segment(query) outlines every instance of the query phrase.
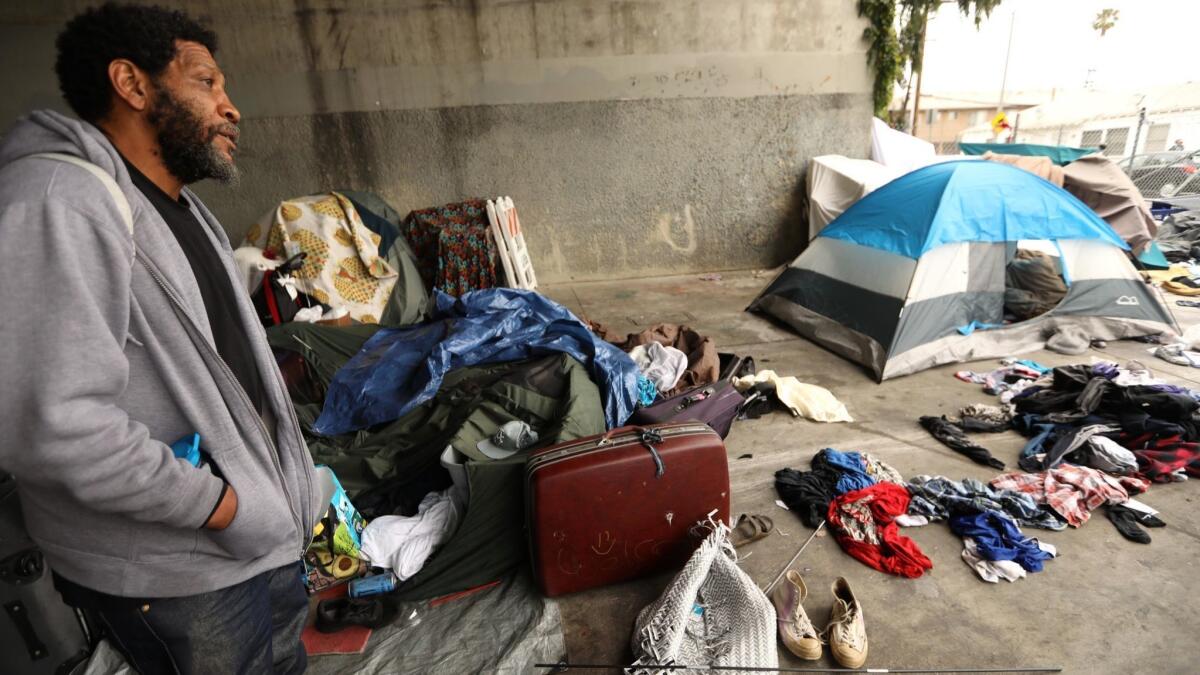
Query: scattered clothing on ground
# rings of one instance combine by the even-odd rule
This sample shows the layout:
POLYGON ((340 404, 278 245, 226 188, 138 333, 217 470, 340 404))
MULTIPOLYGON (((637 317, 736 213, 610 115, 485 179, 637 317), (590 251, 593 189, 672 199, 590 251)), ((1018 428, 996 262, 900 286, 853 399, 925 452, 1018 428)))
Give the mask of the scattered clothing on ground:
MULTIPOLYGON (((976 573, 984 582, 997 583, 1002 579, 1012 582, 1027 576, 1025 568, 1015 561, 1009 560, 988 560, 979 553, 978 546, 973 538, 967 537, 963 538, 964 547, 961 555, 963 559, 976 573)), ((1053 545, 1038 541, 1039 548, 1053 557, 1057 557, 1057 550, 1053 545)))
MULTIPOLYGON (((1092 425, 1082 426, 1066 434, 1062 435, 1045 456, 1040 469, 1048 469, 1057 466, 1075 455, 1077 451, 1089 446, 1091 439, 1098 434, 1114 433, 1120 431, 1119 427, 1102 424, 1094 424, 1092 425)), ((1079 464, 1083 463, 1071 459, 1072 463, 1079 464)))
POLYGON ((775 475, 777 491, 788 509, 798 514, 809 527, 817 527, 826 517, 830 503, 835 497, 848 491, 869 487, 879 482, 885 481, 902 484, 904 479, 894 468, 868 453, 842 452, 827 448, 817 453, 811 461, 811 471, 803 471, 787 468, 777 471, 775 475))
POLYGON ((1127 500, 1131 494, 1139 494, 1145 491, 1150 484, 1148 480, 1134 477, 1113 477, 1095 469, 1069 464, 1063 464, 1056 468, 1038 473, 1010 473, 995 477, 989 482, 993 488, 1008 489, 1027 494, 1040 504, 1046 504, 1073 527, 1082 526, 1090 517, 1090 512, 1105 504, 1119 504, 1127 500))
POLYGON ((734 386, 742 393, 761 383, 768 382, 774 385, 775 396, 782 403, 796 416, 801 416, 817 422, 854 422, 852 418, 843 404, 828 390, 819 386, 800 382, 794 377, 777 375, 773 370, 762 370, 754 375, 734 379, 734 386))
POLYGON ((1124 505, 1109 505, 1106 510, 1106 514, 1120 534, 1128 540, 1136 543, 1147 544, 1151 543, 1151 535, 1142 529, 1142 525, 1149 527, 1162 527, 1166 524, 1155 516, 1139 512, 1124 505))
POLYGON ((993 512, 983 512, 975 514, 965 514, 952 517, 949 522, 951 531, 960 536, 974 540, 977 553, 984 559, 994 561, 1010 560, 1017 563, 1028 572, 1040 572, 1043 568, 1043 562, 1054 557, 1054 553, 1044 550, 1035 539, 1027 537, 1022 533, 1014 521, 1005 515, 993 512))
POLYGON ((996 458, 986 449, 970 440, 961 429, 944 417, 922 416, 919 420, 921 426, 943 444, 977 463, 989 466, 993 468, 1002 470, 1006 467, 1003 462, 996 458))
POLYGON ((984 404, 972 404, 961 409, 959 413, 959 419, 954 423, 965 432, 987 432, 991 433, 1004 431, 1012 428, 1012 417, 1010 412, 1001 407, 984 404))
POLYGON ((1131 451, 1123 447, 1112 439, 1104 436, 1093 436, 1088 441, 1087 445, 1075 455, 1079 458, 1076 463, 1091 467, 1115 475, 1127 475, 1138 471, 1139 467, 1136 455, 1131 451))
POLYGON ((900 473, 895 468, 872 455, 868 453, 862 452, 861 456, 866 468, 866 473, 873 478, 875 482, 888 481, 903 485, 904 479, 900 473))
POLYGON ((1125 446, 1137 448, 1132 451, 1138 462, 1138 474, 1154 482, 1174 482, 1187 480, 1188 476, 1200 477, 1200 443, 1184 441, 1179 435, 1155 440, 1148 434, 1125 441, 1125 446))
POLYGON ((932 520, 945 520, 954 515, 991 512, 1008 516, 1022 525, 1051 530, 1064 530, 1067 524, 1047 507, 1041 505, 1031 496, 1022 492, 994 488, 975 479, 966 478, 961 481, 954 481, 942 476, 919 475, 912 478, 905 486, 911 496, 908 514, 924 516, 932 520))
POLYGON ((1012 398, 1033 384, 1048 373, 1050 369, 1036 362, 1025 359, 1004 359, 1000 367, 986 373, 965 370, 956 372, 955 377, 965 382, 983 385, 984 394, 1000 396, 1001 404, 1008 404, 1012 398))
POLYGON ((836 496, 846 492, 865 488, 884 480, 903 484, 903 479, 896 470, 880 460, 866 453, 850 452, 842 452, 827 448, 821 451, 821 455, 840 475, 834 490, 836 496))
POLYGON ((967 537, 962 539, 964 546, 961 555, 964 561, 984 582, 997 583, 1002 579, 1010 582, 1014 582, 1027 576, 1026 570, 1019 564, 1010 560, 1004 560, 994 561, 983 558, 979 553, 974 539, 967 537))
POLYGON ((822 451, 832 467, 841 473, 834 490, 835 495, 840 495, 850 491, 862 489, 875 484, 875 480, 866 474, 865 467, 859 452, 842 452, 828 448, 822 451))
POLYGON ((830 503, 827 519, 839 543, 848 554, 869 566, 888 573, 915 579, 934 566, 912 539, 899 535, 899 528, 894 519, 908 512, 909 494, 902 486, 889 482, 881 482, 867 488, 843 494, 830 503))
POLYGON ((814 458, 812 471, 799 471, 788 467, 775 472, 775 487, 783 502, 789 510, 794 512, 811 528, 817 527, 826 517, 830 503, 835 496, 834 491, 840 475, 835 469, 827 464, 819 467, 814 458))

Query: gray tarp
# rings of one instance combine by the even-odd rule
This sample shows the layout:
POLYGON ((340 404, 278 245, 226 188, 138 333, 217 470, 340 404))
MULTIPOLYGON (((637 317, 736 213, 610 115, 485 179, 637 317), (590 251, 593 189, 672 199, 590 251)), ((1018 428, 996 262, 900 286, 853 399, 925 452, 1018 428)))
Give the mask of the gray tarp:
POLYGON ((416 626, 406 626, 403 617, 394 625, 373 633, 363 654, 310 657, 308 673, 312 675, 351 673, 363 675, 409 673, 457 675, 482 674, 514 675, 534 672, 533 663, 559 662, 566 653, 559 608, 555 601, 541 597, 526 572, 522 571, 496 587, 431 608, 427 603, 402 603, 400 616, 405 617, 415 609, 421 621, 416 626))
MULTIPOLYGON (((362 654, 313 656, 309 658, 308 674, 316 675, 342 673, 377 674, 415 673, 456 675, 478 673, 509 675, 534 672, 533 663, 559 662, 565 655, 560 612, 556 602, 542 597, 523 570, 493 588, 434 607, 424 603, 403 603, 401 617, 417 612, 418 623, 409 626, 402 617, 394 625, 373 632, 362 654)), ((81 675, 133 675, 133 671, 107 641, 102 641, 81 675)))
POLYGON ((1157 225, 1150 213, 1148 205, 1129 177, 1112 161, 1100 155, 1091 155, 1074 161, 1063 168, 1065 189, 1092 209, 1114 229, 1119 236, 1127 242, 1136 254, 1140 254, 1157 233, 1157 225))

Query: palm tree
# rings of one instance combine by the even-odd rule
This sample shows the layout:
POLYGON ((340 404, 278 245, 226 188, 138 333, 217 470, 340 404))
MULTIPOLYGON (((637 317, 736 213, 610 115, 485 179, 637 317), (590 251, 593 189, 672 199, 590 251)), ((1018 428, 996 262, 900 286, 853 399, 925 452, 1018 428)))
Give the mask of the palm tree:
POLYGON ((1107 8, 1100 11, 1097 15, 1092 25, 1093 29, 1099 32, 1102 38, 1106 34, 1108 30, 1112 29, 1119 17, 1119 10, 1107 8))

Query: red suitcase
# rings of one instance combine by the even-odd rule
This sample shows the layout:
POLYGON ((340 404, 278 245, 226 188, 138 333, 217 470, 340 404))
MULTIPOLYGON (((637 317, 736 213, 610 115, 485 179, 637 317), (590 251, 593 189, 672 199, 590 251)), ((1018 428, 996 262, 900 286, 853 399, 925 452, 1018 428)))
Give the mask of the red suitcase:
POLYGON ((708 426, 694 421, 641 427, 629 426, 535 451, 529 458, 526 471, 526 504, 533 572, 544 594, 551 597, 682 567, 700 540, 689 532, 697 522, 712 517, 729 523, 729 477, 726 450, 719 436, 708 426))

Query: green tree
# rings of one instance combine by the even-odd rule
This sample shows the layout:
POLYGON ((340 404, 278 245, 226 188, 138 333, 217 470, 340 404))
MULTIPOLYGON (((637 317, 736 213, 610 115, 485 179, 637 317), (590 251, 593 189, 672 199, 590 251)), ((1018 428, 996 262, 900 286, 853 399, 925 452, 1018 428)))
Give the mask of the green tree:
POLYGON ((1119 10, 1107 8, 1100 11, 1097 15, 1092 25, 1093 29, 1099 32, 1102 38, 1108 31, 1114 27, 1119 17, 1119 10))
POLYGON ((894 85, 903 84, 905 71, 909 69, 914 76, 922 70, 924 55, 924 35, 928 20, 943 3, 955 3, 964 16, 972 16, 977 29, 1002 0, 858 0, 858 14, 868 19, 869 23, 862 36, 868 44, 868 62, 875 70, 873 100, 876 116, 886 119, 894 85), (897 16, 899 16, 899 30, 897 30, 897 16))

